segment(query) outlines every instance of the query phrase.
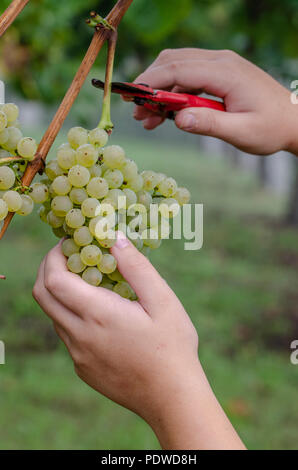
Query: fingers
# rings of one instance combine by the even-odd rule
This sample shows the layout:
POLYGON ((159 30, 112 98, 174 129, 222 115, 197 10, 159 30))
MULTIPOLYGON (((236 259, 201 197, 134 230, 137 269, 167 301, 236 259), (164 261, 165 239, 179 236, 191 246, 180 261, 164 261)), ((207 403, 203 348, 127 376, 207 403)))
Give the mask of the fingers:
POLYGON ((189 108, 178 113, 175 120, 177 127, 185 131, 192 133, 216 137, 239 147, 243 146, 247 138, 247 130, 253 117, 254 116, 247 113, 228 113, 206 108, 189 108))
POLYGON ((134 113, 134 117, 136 120, 143 121, 143 125, 145 129, 150 130, 152 130, 157 127, 164 122, 165 119, 161 116, 157 114, 152 112, 144 107, 140 106, 136 106, 135 109, 134 113))
POLYGON ((117 241, 111 250, 118 263, 118 268, 123 276, 135 291, 143 308, 152 316, 160 314, 169 303, 173 295, 172 291, 167 284, 161 277, 146 257, 142 255, 126 237, 122 232, 117 232, 117 241))
POLYGON ((205 60, 178 60, 163 64, 155 67, 151 67, 137 79, 143 81, 152 87, 162 89, 172 89, 175 85, 186 90, 202 89, 206 92, 224 98, 229 92, 233 85, 233 74, 231 70, 231 64, 227 61, 205 60))
POLYGON ((44 272, 46 259, 44 259, 39 269, 36 282, 33 291, 33 296, 38 303, 44 311, 55 323, 61 327, 61 329, 75 331, 79 329, 81 325, 80 319, 76 316, 69 310, 59 303, 53 295, 49 292, 45 286, 44 272))
POLYGON ((99 323, 103 323, 107 317, 111 317, 117 309, 120 310, 126 306, 125 299, 120 298, 114 293, 106 289, 89 285, 76 274, 69 272, 66 265, 66 260, 61 250, 60 243, 55 248, 50 251, 46 258, 44 269, 45 285, 48 291, 62 304, 68 309, 84 319, 89 316, 96 318, 99 323))
POLYGON ((154 62, 149 66, 147 70, 136 78, 134 82, 137 83, 150 83, 143 81, 146 76, 147 71, 156 67, 167 64, 177 61, 190 60, 216 60, 224 56, 228 51, 214 50, 209 50, 197 48, 183 48, 179 49, 167 49, 162 51, 158 56, 154 62))

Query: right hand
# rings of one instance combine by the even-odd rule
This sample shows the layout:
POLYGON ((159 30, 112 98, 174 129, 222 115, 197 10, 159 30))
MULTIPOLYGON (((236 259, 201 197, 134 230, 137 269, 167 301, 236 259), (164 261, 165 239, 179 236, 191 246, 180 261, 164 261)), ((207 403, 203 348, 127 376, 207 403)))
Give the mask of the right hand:
MULTIPOLYGON (((282 150, 286 150, 298 154, 298 107, 291 103, 290 92, 264 71, 232 51, 218 51, 189 48, 190 49, 163 50, 150 67, 135 80, 136 83, 146 83, 153 88, 181 92, 199 93, 203 92, 222 98, 226 106, 227 113, 207 108, 188 108, 177 113, 175 121, 178 128, 188 132, 216 137, 232 144, 242 150, 253 154, 266 155, 282 150)), ((145 129, 154 129, 164 121, 161 117, 137 105, 135 112, 135 119, 144 121, 145 129)))

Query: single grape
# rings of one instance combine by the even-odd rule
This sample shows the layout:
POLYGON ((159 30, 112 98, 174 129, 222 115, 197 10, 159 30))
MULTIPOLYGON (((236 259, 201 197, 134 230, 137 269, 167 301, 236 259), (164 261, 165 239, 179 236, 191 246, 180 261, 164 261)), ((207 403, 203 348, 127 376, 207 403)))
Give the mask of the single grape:
POLYGON ((5 114, 7 118, 7 122, 12 122, 18 119, 19 114, 19 110, 18 106, 13 103, 6 103, 1 107, 1 111, 5 114))
POLYGON ((125 181, 131 180, 137 177, 138 175, 138 169, 137 165, 134 161, 126 158, 121 168, 121 171, 123 175, 125 181))
POLYGON ((82 261, 79 253, 74 253, 69 257, 67 262, 67 266, 69 270, 70 271, 77 274, 81 273, 86 267, 86 266, 82 261))
POLYGON ((176 181, 172 178, 165 178, 160 182, 158 186, 158 190, 161 194, 163 196, 168 197, 166 198, 173 196, 176 192, 178 188, 176 181))
POLYGON ((67 196, 55 196, 52 201, 51 206, 52 211, 58 216, 61 217, 65 217, 68 212, 73 208, 73 204, 69 197, 67 196))
POLYGON ((96 228, 97 224, 104 218, 102 216, 98 216, 93 218, 92 218, 89 223, 89 229, 91 233, 95 238, 96 235, 96 228))
POLYGON ((11 188, 14 185, 15 181, 15 174, 13 170, 9 167, 7 166, 3 166, 1 167, 0 168, 0 190, 7 190, 11 188))
POLYGON ((103 255, 99 247, 95 245, 91 244, 91 245, 86 246, 85 245, 81 251, 80 255, 83 262, 88 266, 97 266, 100 261, 103 255))
POLYGON ((150 229, 146 229, 148 230, 144 230, 141 235, 143 240, 144 245, 147 246, 152 249, 156 249, 160 247, 161 243, 161 241, 159 238, 158 232, 156 230, 150 229))
POLYGON ((109 279, 110 279, 115 282, 119 282, 124 281, 124 279, 120 272, 119 272, 117 268, 116 270, 111 273, 110 273, 107 275, 109 279))
POLYGON ((90 173, 86 167, 80 165, 76 165, 70 169, 68 174, 68 178, 71 185, 76 187, 81 188, 87 185, 90 179, 90 173))
POLYGON ((82 279, 89 284, 93 286, 98 287, 101 283, 102 279, 102 275, 98 269, 94 267, 89 267, 83 272, 82 277, 82 279))
POLYGON ((19 210, 21 208, 22 204, 22 199, 20 195, 15 191, 9 190, 11 191, 8 191, 4 194, 3 199, 6 202, 9 212, 15 212, 19 210))
POLYGON ((180 187, 173 196, 173 198, 177 200, 177 201, 182 207, 184 204, 188 204, 189 201, 191 196, 189 190, 183 187, 180 187))
POLYGON ((93 237, 88 227, 84 226, 75 230, 74 235, 73 235, 75 243, 80 246, 86 246, 92 243, 93 237))
POLYGON ((111 273, 115 271, 117 267, 117 262, 115 258, 110 254, 103 254, 98 264, 98 269, 103 273, 107 274, 111 273))
MULTIPOLYGON (((5 129, 0 132, 0 145, 4 145, 8 140, 9 136, 9 133, 7 129, 5 129)), ((9 154, 8 151, 7 153, 9 154)))
POLYGON ((0 111, 0 132, 1 132, 6 128, 7 124, 7 118, 6 114, 2 111, 0 111))
POLYGON ((49 211, 46 207, 42 206, 41 208, 40 206, 38 213, 40 218, 44 223, 48 223, 47 216, 49 212, 49 211))
POLYGON ((116 237, 112 238, 98 239, 97 240, 99 244, 102 248, 109 249, 113 247, 116 242, 116 237))
POLYGON ((167 218, 172 218, 177 216, 180 210, 180 207, 176 199, 172 198, 165 198, 161 204, 159 206, 159 211, 162 217, 167 218))
POLYGON ((84 216, 89 218, 93 218, 98 216, 100 211, 100 202, 95 198, 88 198, 87 200, 86 198, 82 204, 81 209, 84 216))
POLYGON ((72 238, 67 238, 69 239, 64 240, 62 244, 62 251, 65 256, 68 257, 75 253, 79 253, 80 249, 81 248, 77 245, 76 244, 72 238))
POLYGON ((63 224, 63 228, 66 234, 66 235, 71 236, 73 236, 75 229, 68 226, 65 220, 64 220, 63 224))
POLYGON ((52 231, 55 236, 60 239, 64 238, 67 234, 65 232, 63 228, 63 225, 62 227, 56 228, 52 228, 52 231))
POLYGON ((159 182, 159 178, 157 174, 155 172, 151 171, 144 171, 141 173, 143 180, 143 189, 147 191, 153 190, 157 185, 159 182))
POLYGON ((126 208, 128 208, 132 205, 136 203, 137 203, 137 196, 134 191, 128 188, 124 188, 123 191, 124 196, 125 194, 126 200, 126 208))
POLYGON ((143 188, 143 179, 141 175, 137 175, 136 177, 128 180, 127 179, 127 183, 126 187, 132 190, 137 193, 138 192, 143 188))
POLYGON ((114 286, 113 282, 111 282, 108 278, 106 279, 105 280, 105 276, 103 276, 103 280, 100 285, 103 288, 113 291, 114 286))
POLYGON ((72 148, 76 149, 82 145, 87 144, 88 142, 88 131, 81 127, 74 127, 69 130, 69 131, 67 135, 68 141, 72 148))
POLYGON ((163 173, 156 173, 156 177, 158 178, 157 187, 161 182, 162 181, 168 177, 163 173))
POLYGON ((72 209, 66 214, 65 221, 67 225, 67 226, 73 229, 75 229, 79 228, 83 226, 85 222, 85 218, 80 209, 72 209))
MULTIPOLYGON (((117 208, 119 203, 120 203, 120 197, 124 198, 125 196, 125 195, 122 190, 118 189, 113 189, 109 190, 107 195, 105 199, 101 202, 106 204, 108 199, 111 203, 112 202, 113 207, 117 208)), ((125 200, 124 201, 125 203, 125 200)))
POLYGON ((10 127, 16 127, 20 129, 21 127, 19 119, 16 119, 16 120, 9 122, 8 121, 7 128, 10 127))
POLYGON ((28 214, 32 213, 34 207, 34 203, 32 199, 29 195, 25 195, 23 194, 20 196, 22 200, 22 204, 20 208, 17 212, 18 215, 25 216, 30 215, 28 214))
POLYGON ((89 171, 92 178, 95 177, 100 177, 102 174, 102 170, 101 165, 97 164, 96 164, 89 168, 89 171))
POLYGON ((135 294, 133 290, 128 283, 124 281, 120 281, 115 285, 113 290, 122 297, 128 299, 133 299, 135 298, 135 294))
POLYGON ((123 176, 120 170, 118 169, 109 169, 111 170, 107 170, 104 174, 104 177, 108 184, 110 189, 116 189, 120 187, 122 185, 123 181, 123 176))
POLYGON ((87 186, 87 192, 90 197, 98 199, 101 199, 107 195, 109 189, 108 184, 105 178, 99 177, 93 177, 89 182, 87 186))
POLYGON ((117 208, 117 203, 115 199, 107 196, 105 198, 101 200, 100 215, 108 215, 114 212, 117 208))
POLYGON ((60 167, 57 160, 51 160, 46 166, 45 172, 48 178, 52 181, 57 177, 63 175, 63 171, 60 167))
POLYGON ((34 157, 37 149, 37 145, 36 140, 30 137, 22 137, 18 142, 17 147, 17 151, 19 155, 27 160, 31 161, 34 157))
POLYGON ((150 204, 152 204, 152 197, 150 193, 144 190, 142 190, 137 193, 137 199, 138 203, 143 205, 148 211, 150 207, 150 204))
POLYGON ((47 201, 49 197, 49 191, 48 187, 45 184, 41 183, 35 183, 31 185, 32 192, 31 190, 30 195, 30 196, 36 204, 41 204, 47 201))
POLYGON ((47 222, 51 227, 56 228, 62 227, 64 222, 64 218, 62 217, 57 216, 53 211, 49 211, 47 215, 47 222))
POLYGON ((64 144, 58 149, 57 154, 57 160, 59 165, 62 169, 67 170, 71 168, 77 164, 76 154, 75 150, 71 148, 72 147, 68 144, 64 144))
POLYGON ((88 198, 88 195, 85 189, 81 188, 74 188, 70 191, 69 196, 70 198, 73 203, 77 205, 81 205, 82 204, 84 200, 88 198))
POLYGON ((15 151, 17 148, 19 141, 22 139, 23 135, 21 131, 18 128, 14 127, 9 127, 8 129, 7 127, 8 133, 8 139, 5 143, 4 145, 5 149, 7 149, 11 151, 15 151))
POLYGON ((93 145, 89 144, 84 144, 79 147, 76 152, 77 163, 85 167, 92 167, 97 162, 98 158, 98 151, 93 145))
POLYGON ((64 196, 68 194, 70 191, 72 187, 67 176, 61 175, 54 179, 54 180, 51 186, 52 190, 58 195, 64 196))
POLYGON ((104 129, 96 128, 89 132, 89 141, 92 145, 100 147, 102 147, 106 145, 108 141, 108 135, 107 133, 104 129))
POLYGON ((125 153, 123 149, 120 146, 116 145, 112 145, 103 149, 103 162, 111 169, 119 169, 124 165, 125 161, 125 153))
POLYGON ((9 210, 6 202, 2 199, 0 199, 0 221, 4 219, 7 215, 9 210))

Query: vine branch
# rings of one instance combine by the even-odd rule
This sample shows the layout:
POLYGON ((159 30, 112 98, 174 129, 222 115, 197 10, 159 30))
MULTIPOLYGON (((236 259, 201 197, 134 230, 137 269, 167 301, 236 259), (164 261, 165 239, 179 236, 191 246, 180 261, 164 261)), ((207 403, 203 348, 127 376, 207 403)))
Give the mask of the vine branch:
MULTIPOLYGON (((29 186, 37 173, 43 169, 47 155, 68 114, 86 79, 105 41, 109 39, 111 33, 110 29, 103 28, 99 31, 95 31, 92 40, 84 58, 52 121, 45 133, 38 147, 34 160, 28 164, 27 168, 23 177, 22 182, 23 186, 29 186)), ((116 30, 123 17, 131 4, 133 0, 118 0, 116 4, 106 18, 107 22, 116 30)), ((15 213, 9 213, 4 222, 0 235, 1 240, 9 225, 15 213)), ((15 3, 21 3, 20 1, 15 3)))
POLYGON ((13 0, 1 16, 0 19, 0 37, 3 35, 16 18, 22 11, 26 5, 29 1, 30 0, 13 0))

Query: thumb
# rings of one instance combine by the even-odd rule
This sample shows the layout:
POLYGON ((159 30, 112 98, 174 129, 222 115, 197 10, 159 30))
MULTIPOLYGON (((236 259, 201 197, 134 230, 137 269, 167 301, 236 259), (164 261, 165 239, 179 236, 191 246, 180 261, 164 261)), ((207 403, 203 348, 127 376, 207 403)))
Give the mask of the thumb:
POLYGON ((247 132, 247 113, 233 113, 220 111, 207 108, 188 108, 177 113, 175 120, 177 127, 187 132, 220 138, 237 146, 240 146, 245 138, 245 132, 247 132))
POLYGON ((145 256, 138 251, 135 247, 125 236, 122 232, 117 232, 117 240, 111 251, 113 255, 117 260, 119 271, 135 291, 141 304, 146 311, 153 316, 163 310, 163 306, 168 304, 173 293, 169 286, 156 270, 145 256))

